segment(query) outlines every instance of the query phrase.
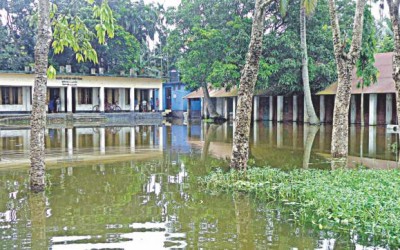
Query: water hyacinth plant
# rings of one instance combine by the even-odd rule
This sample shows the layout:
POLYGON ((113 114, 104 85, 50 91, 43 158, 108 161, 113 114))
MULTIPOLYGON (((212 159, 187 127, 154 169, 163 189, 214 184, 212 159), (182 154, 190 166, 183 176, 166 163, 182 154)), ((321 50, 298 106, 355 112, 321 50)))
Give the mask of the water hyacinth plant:
POLYGON ((385 171, 362 169, 339 169, 331 171, 318 170, 314 169, 285 171, 271 168, 251 168, 245 172, 233 171, 225 173, 220 170, 200 179, 200 180, 208 190, 214 190, 241 192, 249 193, 268 201, 277 201, 290 206, 290 210, 296 215, 299 221, 307 223, 311 222, 321 229, 335 231, 346 231, 350 233, 360 241, 370 244, 396 247, 400 247, 400 170, 389 170, 385 171))

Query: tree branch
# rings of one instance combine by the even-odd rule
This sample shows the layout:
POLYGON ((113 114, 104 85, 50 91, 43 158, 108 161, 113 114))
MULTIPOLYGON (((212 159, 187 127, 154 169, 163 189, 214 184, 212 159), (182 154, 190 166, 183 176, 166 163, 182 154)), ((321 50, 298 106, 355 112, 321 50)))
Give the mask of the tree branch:
POLYGON ((348 55, 348 59, 354 64, 359 56, 359 52, 361 48, 363 25, 364 14, 364 9, 366 2, 366 0, 357 0, 356 5, 356 10, 354 22, 353 27, 353 33, 351 46, 348 55))
POLYGON ((339 52, 337 53, 341 55, 342 55, 343 51, 343 48, 341 39, 340 34, 340 29, 337 14, 336 5, 335 0, 330 0, 329 3, 329 10, 331 18, 331 22, 333 37, 333 43, 335 51, 339 52))

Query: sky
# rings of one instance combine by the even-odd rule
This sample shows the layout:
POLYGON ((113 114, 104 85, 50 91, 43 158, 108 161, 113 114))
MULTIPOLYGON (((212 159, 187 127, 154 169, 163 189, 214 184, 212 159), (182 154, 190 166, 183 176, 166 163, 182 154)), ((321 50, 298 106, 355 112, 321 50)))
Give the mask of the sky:
POLYGON ((178 6, 181 1, 182 0, 144 0, 145 3, 160 3, 164 5, 165 7, 169 7, 173 6, 174 7, 178 6))

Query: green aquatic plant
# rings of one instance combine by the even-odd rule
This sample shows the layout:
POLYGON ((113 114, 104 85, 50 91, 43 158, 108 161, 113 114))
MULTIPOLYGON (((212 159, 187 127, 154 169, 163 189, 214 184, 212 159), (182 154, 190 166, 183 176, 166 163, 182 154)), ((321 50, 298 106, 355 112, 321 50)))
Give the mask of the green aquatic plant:
POLYGON ((245 172, 237 171, 224 172, 219 170, 199 180, 209 190, 216 190, 248 193, 266 201, 275 201, 290 207, 290 211, 295 215, 298 221, 313 224, 320 229, 340 232, 344 231, 357 236, 360 241, 375 245, 389 245, 395 247, 400 247, 400 170, 390 170, 384 171, 364 169, 340 169, 328 171, 314 169, 286 171, 270 168, 251 168, 245 172))

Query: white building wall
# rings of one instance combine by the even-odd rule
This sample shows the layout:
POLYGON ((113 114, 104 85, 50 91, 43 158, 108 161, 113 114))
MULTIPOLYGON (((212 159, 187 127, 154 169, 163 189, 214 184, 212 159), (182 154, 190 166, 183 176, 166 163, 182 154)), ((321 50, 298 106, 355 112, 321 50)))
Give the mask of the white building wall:
MULTIPOLYGON (((67 86, 71 86, 75 89, 76 111, 92 111, 93 107, 94 106, 99 104, 99 91, 100 87, 107 88, 119 89, 119 106, 124 110, 128 110, 130 109, 129 105, 126 105, 126 101, 125 90, 126 88, 145 89, 159 89, 160 97, 163 95, 161 79, 147 78, 116 77, 94 76, 82 76, 60 75, 53 79, 48 79, 48 87, 56 88, 60 88, 61 110, 64 112, 66 108, 65 92, 67 91, 67 86), (92 104, 78 105, 78 88, 92 88, 92 104)), ((0 73, 0 86, 23 87, 23 101, 22 105, 0 105, 0 112, 12 112, 31 111, 31 104, 30 102, 32 93, 29 88, 33 86, 35 74, 5 73, 0 73)), ((162 98, 159 98, 160 110, 163 107, 162 98)))

